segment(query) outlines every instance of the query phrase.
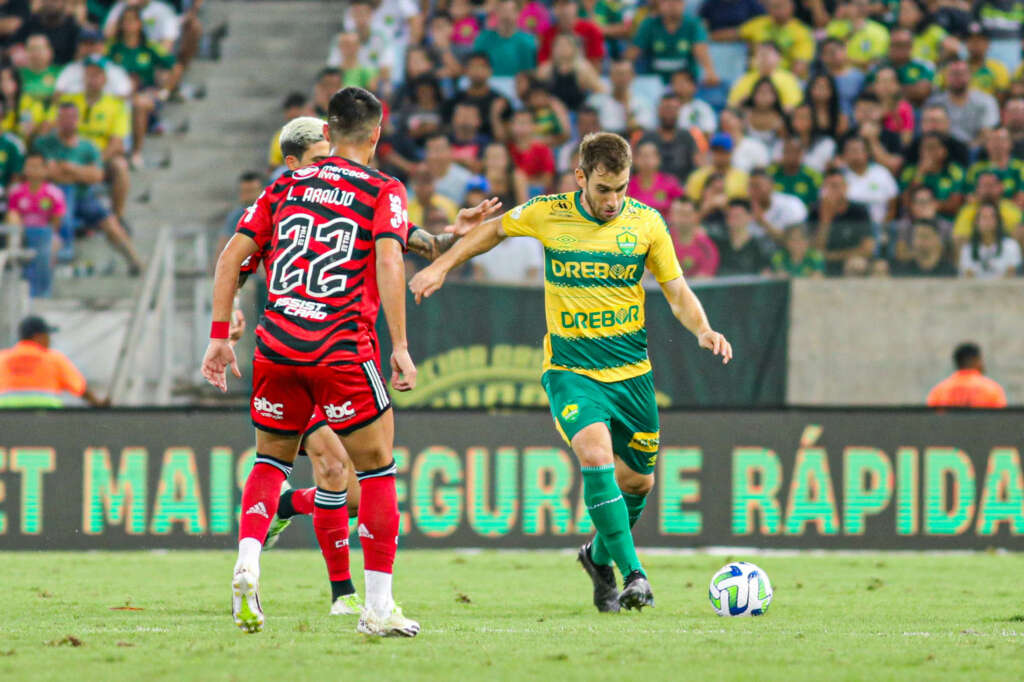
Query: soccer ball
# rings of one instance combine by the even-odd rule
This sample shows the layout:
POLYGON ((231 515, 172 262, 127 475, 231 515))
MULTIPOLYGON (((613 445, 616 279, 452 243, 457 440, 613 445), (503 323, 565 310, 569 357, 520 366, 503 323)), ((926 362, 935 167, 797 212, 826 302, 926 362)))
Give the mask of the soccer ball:
POLYGON ((773 591, 767 574, 756 565, 746 562, 733 562, 728 564, 714 574, 710 581, 709 596, 712 607, 719 616, 759 616, 765 613, 772 599, 773 591))

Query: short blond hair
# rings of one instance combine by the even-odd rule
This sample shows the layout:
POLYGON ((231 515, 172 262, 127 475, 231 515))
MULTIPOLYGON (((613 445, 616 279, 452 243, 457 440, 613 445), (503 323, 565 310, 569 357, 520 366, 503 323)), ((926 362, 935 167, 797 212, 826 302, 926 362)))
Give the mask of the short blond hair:
POLYGON ((304 116, 293 119, 285 124, 281 130, 279 138, 279 145, 282 157, 293 156, 300 159, 307 149, 314 144, 325 139, 323 134, 325 122, 319 118, 308 116, 304 116))

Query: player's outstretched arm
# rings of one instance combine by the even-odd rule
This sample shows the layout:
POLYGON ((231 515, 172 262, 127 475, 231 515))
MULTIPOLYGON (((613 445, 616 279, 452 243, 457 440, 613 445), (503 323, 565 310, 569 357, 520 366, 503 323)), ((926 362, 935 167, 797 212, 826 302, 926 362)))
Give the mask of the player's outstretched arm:
POLYGON ((408 350, 405 307, 405 270, 401 243, 393 239, 380 239, 375 242, 376 261, 375 265, 379 295, 387 323, 392 344, 391 366, 392 370, 391 383, 397 391, 407 391, 415 388, 416 376, 416 369, 408 350))
POLYGON ((706 314, 699 300, 688 285, 684 277, 681 276, 660 284, 662 290, 669 304, 674 316, 690 331, 697 337, 700 347, 711 350, 714 355, 721 355, 723 364, 727 364, 732 358, 732 347, 723 335, 712 329, 706 314))
POLYGON ((226 370, 229 365, 234 375, 240 379, 241 374, 231 345, 228 338, 234 298, 238 283, 239 270, 243 261, 257 250, 257 243, 247 236, 237 233, 229 242, 218 258, 214 280, 211 338, 202 363, 202 373, 209 383, 226 392, 226 370))
POLYGON ((440 289, 448 272, 475 256, 489 251, 507 237, 502 227, 502 220, 500 216, 479 225, 473 229, 450 249, 431 264, 413 277, 409 285, 417 303, 440 289))
POLYGON ((501 202, 496 197, 484 201, 473 207, 459 210, 454 224, 446 226, 444 234, 434 235, 419 227, 411 226, 408 241, 408 250, 419 255, 432 262, 452 247, 456 241, 466 234, 501 208, 501 202))

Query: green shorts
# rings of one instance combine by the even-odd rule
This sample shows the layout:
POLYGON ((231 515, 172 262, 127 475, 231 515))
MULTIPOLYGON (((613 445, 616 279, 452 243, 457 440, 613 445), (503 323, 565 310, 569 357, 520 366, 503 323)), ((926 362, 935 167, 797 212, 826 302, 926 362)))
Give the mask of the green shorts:
POLYGON ((567 443, 571 444, 572 438, 585 427, 595 423, 604 422, 610 430, 614 455, 619 456, 635 472, 648 475, 654 471, 659 446, 660 428, 653 379, 651 372, 627 380, 605 383, 569 371, 549 370, 542 375, 542 384, 547 394, 556 427, 567 443))

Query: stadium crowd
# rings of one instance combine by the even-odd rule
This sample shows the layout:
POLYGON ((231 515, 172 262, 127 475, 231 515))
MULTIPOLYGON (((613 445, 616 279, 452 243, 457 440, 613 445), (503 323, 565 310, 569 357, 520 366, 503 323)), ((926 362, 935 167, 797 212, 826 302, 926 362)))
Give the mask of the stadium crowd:
POLYGON ((134 246, 123 212, 131 187, 131 171, 144 163, 143 150, 147 136, 161 133, 160 112, 162 103, 182 99, 181 77, 198 51, 202 29, 198 15, 202 0, 0 0, 0 207, 16 241, 35 252, 35 258, 24 268, 32 296, 47 296, 51 291, 54 265, 73 261, 75 237, 100 230, 126 261, 129 274, 138 275, 144 262, 134 246))
MULTIPOLYGON (((509 208, 543 192, 575 190, 574 155, 581 136, 600 129, 624 134, 633 144, 635 164, 629 194, 657 209, 666 221, 685 271, 691 278, 732 275, 1005 277, 1021 274, 1021 213, 1024 202, 1024 70, 1020 63, 1024 0, 659 0, 437 0, 427 12, 414 0, 351 0, 310 96, 294 91, 283 100, 283 119, 323 113, 330 94, 346 84, 371 88, 388 104, 377 163, 410 186, 410 218, 432 232, 451 222, 457 209, 493 194, 509 208)), ((469 266, 462 276, 487 282, 540 282, 543 263, 539 249, 512 239, 469 266)), ((284 168, 275 137, 267 160, 271 176, 284 168)), ((242 177, 243 193, 259 176, 242 177)))

